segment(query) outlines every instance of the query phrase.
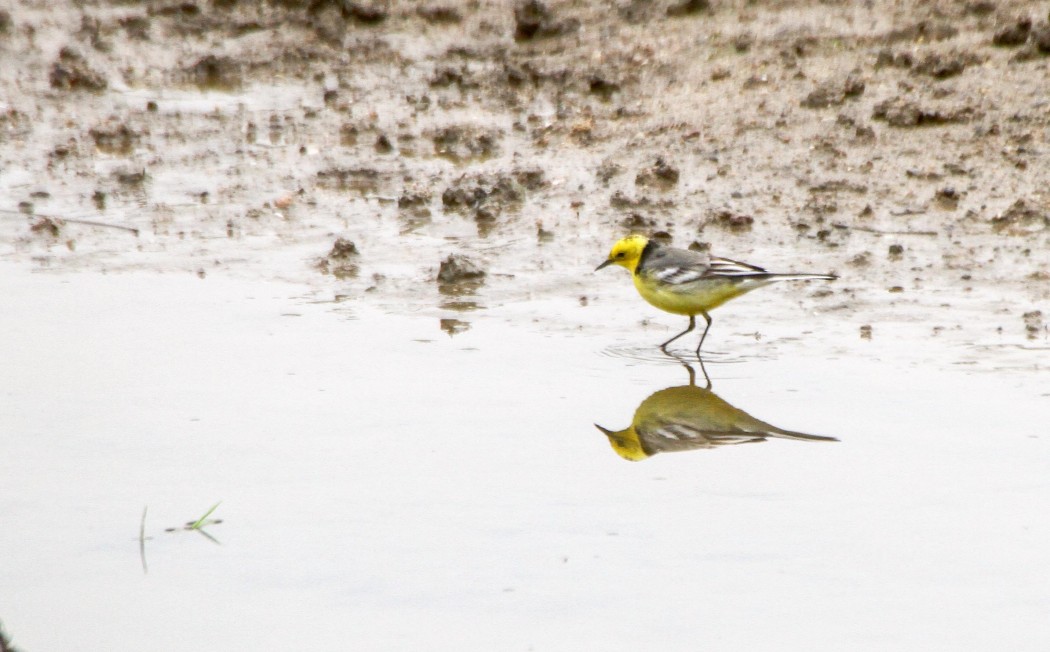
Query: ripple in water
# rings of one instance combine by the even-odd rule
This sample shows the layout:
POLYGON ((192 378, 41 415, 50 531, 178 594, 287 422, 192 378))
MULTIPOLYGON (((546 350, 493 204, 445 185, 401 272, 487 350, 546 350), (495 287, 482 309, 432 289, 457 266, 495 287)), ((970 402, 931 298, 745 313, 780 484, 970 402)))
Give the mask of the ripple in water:
MULTIPOLYGON (((647 363, 680 365, 684 363, 693 364, 697 362, 695 352, 687 350, 671 350, 670 354, 663 352, 659 347, 650 345, 646 346, 625 345, 613 345, 606 347, 600 351, 601 355, 609 357, 647 363)), ((766 356, 756 355, 741 355, 736 353, 713 351, 703 351, 703 360, 705 364, 736 364, 755 360, 770 359, 766 356)))

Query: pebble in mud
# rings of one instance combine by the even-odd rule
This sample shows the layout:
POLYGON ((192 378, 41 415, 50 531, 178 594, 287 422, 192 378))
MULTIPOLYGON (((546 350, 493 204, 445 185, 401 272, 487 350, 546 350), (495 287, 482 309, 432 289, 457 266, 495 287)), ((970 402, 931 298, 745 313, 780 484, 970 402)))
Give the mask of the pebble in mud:
POLYGON ((936 191, 934 199, 937 206, 944 210, 955 210, 958 206, 960 198, 960 193, 953 187, 947 186, 936 191))

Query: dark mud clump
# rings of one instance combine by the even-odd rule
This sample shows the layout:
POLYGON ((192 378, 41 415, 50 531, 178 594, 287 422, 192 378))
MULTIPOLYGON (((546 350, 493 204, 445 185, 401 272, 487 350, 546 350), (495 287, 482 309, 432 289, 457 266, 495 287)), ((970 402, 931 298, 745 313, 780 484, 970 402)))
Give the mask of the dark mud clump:
POLYGON ((384 177, 377 169, 370 167, 338 167, 319 171, 316 178, 319 186, 327 189, 354 192, 364 195, 369 195, 378 192, 384 177))
POLYGON ((453 318, 442 318, 439 323, 441 330, 445 332, 451 337, 469 330, 471 326, 469 322, 453 318))
POLYGON ((1028 339, 1036 339, 1040 333, 1047 334, 1048 328, 1044 320, 1043 313, 1036 309, 1035 311, 1025 312, 1022 316, 1025 327, 1026 333, 1028 339))
POLYGON ((911 99, 898 96, 883 101, 875 105, 873 112, 873 119, 882 120, 892 126, 905 128, 909 127, 942 125, 956 123, 966 123, 977 117, 977 111, 974 107, 967 105, 952 106, 942 108, 925 105, 911 99))
POLYGON ((474 126, 456 125, 439 129, 432 133, 431 137, 436 155, 458 163, 470 161, 487 159, 499 153, 500 145, 503 135, 500 130, 493 128, 483 128, 474 126))
POLYGON ((486 236, 502 214, 506 211, 518 211, 526 198, 526 189, 514 176, 505 174, 495 175, 482 174, 474 176, 461 178, 453 182, 442 194, 442 203, 446 211, 470 214, 478 224, 479 235, 486 236))
POLYGON ((97 149, 101 152, 114 155, 125 156, 130 155, 140 138, 140 134, 132 130, 124 122, 110 122, 90 129, 89 133, 93 140, 97 149))
POLYGON ((1050 22, 1041 24, 1033 30, 1032 36, 1034 45, 1039 53, 1043 55, 1050 55, 1050 22))
POLYGON ((641 171, 636 175, 635 184, 639 186, 653 187, 665 191, 672 189, 679 182, 680 172, 678 168, 668 164, 662 156, 657 158, 654 165, 641 171))
POLYGON ((81 54, 69 47, 63 47, 58 58, 52 66, 49 79, 52 88, 70 91, 87 91, 99 93, 105 90, 109 86, 106 77, 100 72, 92 68, 81 54))
POLYGON ((487 273, 475 261, 461 254, 450 254, 440 265, 437 279, 439 286, 439 290, 442 294, 456 296, 474 294, 484 282, 487 273))
POLYGON ((433 24, 442 24, 449 25, 462 23, 463 15, 456 7, 449 5, 431 5, 429 6, 421 6, 416 9, 417 15, 427 22, 433 24))
POLYGON ((578 31, 580 26, 579 20, 573 19, 567 19, 559 20, 548 6, 538 0, 526 0, 517 4, 514 9, 515 29, 514 36, 517 41, 526 41, 534 39, 557 37, 578 31))
POLYGON ((928 20, 924 19, 901 28, 893 29, 884 36, 885 41, 891 43, 904 41, 917 42, 941 41, 955 38, 959 33, 959 29, 947 21, 939 20, 928 20))
POLYGON ((186 68, 185 73, 187 81, 202 90, 233 91, 239 89, 243 84, 243 77, 241 65, 235 60, 229 57, 212 55, 207 55, 186 68))
POLYGON ((981 58, 971 53, 953 52, 945 53, 930 53, 920 59, 912 69, 912 73, 924 75, 938 79, 946 79, 961 74, 968 66, 980 63, 981 58))
POLYGON ((705 221, 705 226, 713 226, 732 233, 745 233, 751 231, 754 224, 754 218, 749 215, 734 212, 727 210, 722 210, 709 217, 705 221))
POLYGON ((476 281, 485 277, 486 273, 478 264, 468 257, 458 254, 450 254, 440 265, 439 271, 437 279, 440 283, 456 283, 466 281, 476 281))
POLYGON ((432 215, 429 207, 431 200, 431 196, 429 192, 406 192, 398 198, 398 209, 403 212, 414 218, 428 218, 432 215))
POLYGON ((711 11, 711 5, 710 0, 683 0, 667 8, 666 12, 669 17, 686 17, 711 11))
POLYGON ((1006 25, 994 33, 992 44, 999 47, 1014 47, 1023 45, 1027 42, 1032 26, 1032 22, 1029 17, 1025 16, 1019 18, 1015 21, 1006 25))
POLYGON ((345 238, 338 238, 329 253, 318 261, 316 266, 322 273, 329 274, 340 279, 356 277, 360 271, 356 261, 360 255, 355 243, 345 238))
POLYGON ((41 234, 56 238, 60 235, 65 222, 59 218, 46 216, 39 218, 31 224, 30 231, 37 234, 41 234))
POLYGON ((865 83, 859 72, 855 70, 843 78, 839 79, 832 79, 821 83, 802 100, 801 107, 817 109, 842 104, 848 100, 860 97, 865 89, 865 83))
POLYGON ((1022 198, 1017 200, 1007 209, 991 220, 992 228, 994 232, 1009 235, 1022 235, 1034 232, 1050 229, 1050 206, 1022 198))

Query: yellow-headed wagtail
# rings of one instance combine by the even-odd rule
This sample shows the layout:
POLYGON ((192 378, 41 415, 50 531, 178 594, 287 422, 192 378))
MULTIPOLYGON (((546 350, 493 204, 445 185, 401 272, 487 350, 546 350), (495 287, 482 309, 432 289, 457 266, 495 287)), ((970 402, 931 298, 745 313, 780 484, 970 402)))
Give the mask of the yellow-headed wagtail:
POLYGON ((672 313, 689 316, 689 327, 660 345, 665 352, 667 345, 695 329, 695 315, 702 315, 707 323, 696 351, 698 358, 704 340, 712 322, 709 311, 736 297, 776 281, 791 280, 836 279, 836 275, 804 273, 772 273, 760 267, 728 259, 716 257, 693 251, 662 246, 644 236, 635 234, 624 238, 615 243, 606 261, 597 267, 596 271, 612 264, 620 265, 631 272, 636 289, 645 300, 659 309, 672 313))

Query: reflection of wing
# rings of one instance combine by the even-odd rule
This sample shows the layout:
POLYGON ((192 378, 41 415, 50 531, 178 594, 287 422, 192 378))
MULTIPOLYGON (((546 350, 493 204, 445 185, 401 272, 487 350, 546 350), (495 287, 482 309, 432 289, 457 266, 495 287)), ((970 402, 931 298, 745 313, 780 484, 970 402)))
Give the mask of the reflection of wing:
POLYGON ((636 429, 646 451, 651 455, 661 452, 671 452, 703 448, 713 448, 724 445, 760 442, 766 440, 766 435, 734 431, 720 431, 698 428, 689 423, 675 422, 647 424, 642 428, 636 429))
POLYGON ((810 441, 838 441, 833 438, 785 430, 759 420, 727 403, 711 391, 692 385, 668 388, 654 393, 638 406, 631 427, 622 431, 609 431, 598 426, 609 438, 611 444, 618 454, 628 459, 639 460, 661 452, 671 452, 698 449, 708 449, 726 445, 763 442, 768 438, 781 438, 810 441))

